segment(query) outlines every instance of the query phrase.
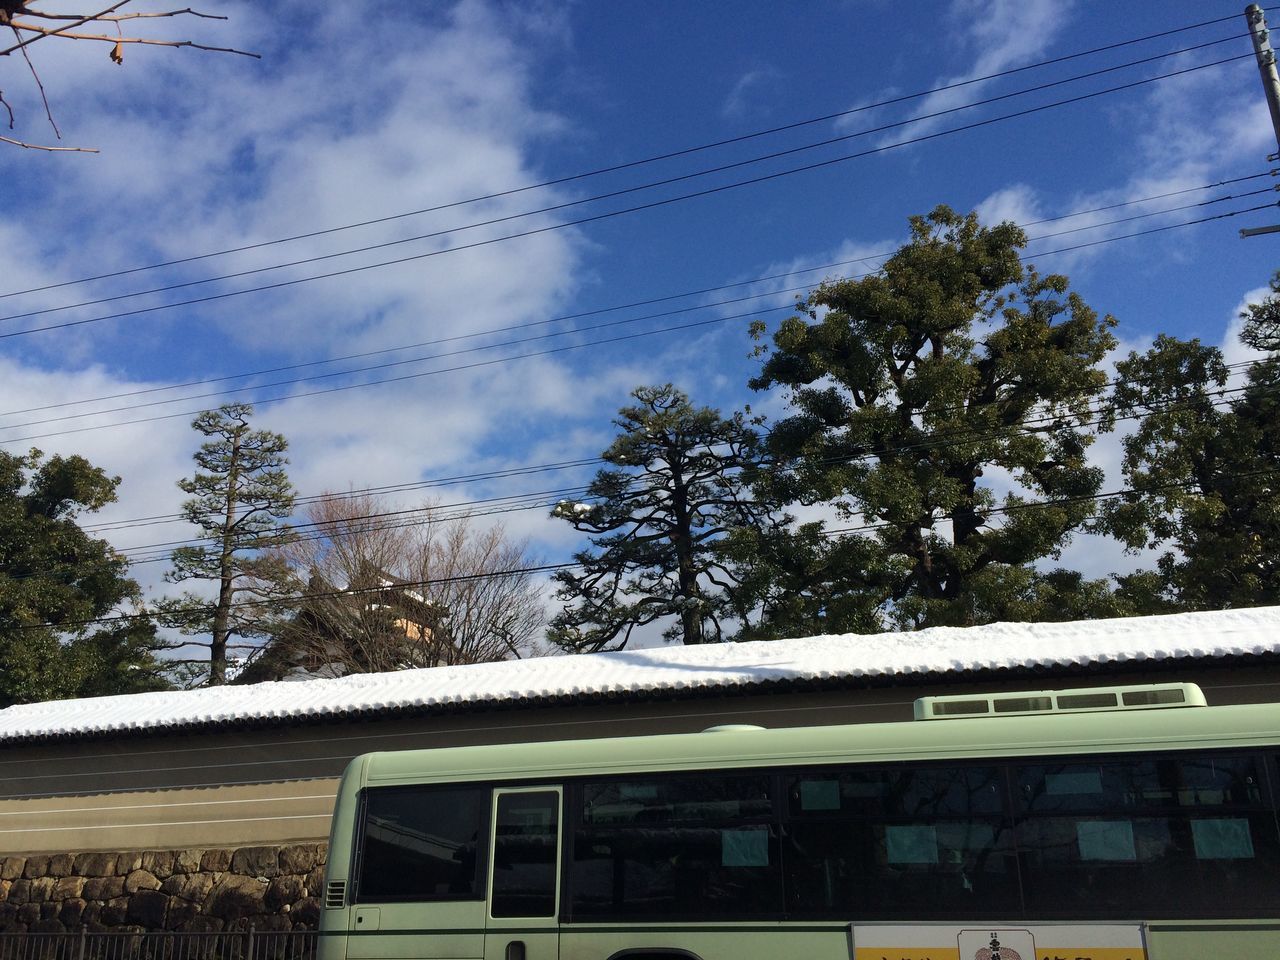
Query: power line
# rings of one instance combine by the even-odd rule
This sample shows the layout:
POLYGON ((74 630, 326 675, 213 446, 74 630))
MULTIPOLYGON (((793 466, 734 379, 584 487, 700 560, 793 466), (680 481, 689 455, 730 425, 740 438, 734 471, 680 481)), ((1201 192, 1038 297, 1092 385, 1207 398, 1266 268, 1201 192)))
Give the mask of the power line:
MULTIPOLYGON (((0 425, 0 430, 21 429, 158 406, 217 397, 225 397, 244 392, 305 383, 389 369, 451 357, 567 336, 645 321, 809 290, 810 284, 702 304, 580 327, 478 345, 422 356, 202 393, 149 401, 18 423, 0 425)), ((1277 188, 1269 187, 1252 191, 1088 225, 1064 231, 1028 238, 1029 243, 1088 230, 1093 230, 1266 193, 1273 193, 1277 188)), ((545 325, 550 321, 543 320, 525 325, 524 329, 545 325)), ((860 279, 870 274, 838 278, 836 282, 860 279)), ((753 314, 741 314, 722 318, 723 320, 740 319, 753 314)), ((450 339, 472 338, 483 334, 470 334, 450 339)), ((771 309, 791 309, 786 306, 771 309)))
MULTIPOLYGON (((894 251, 886 252, 818 265, 726 284, 538 320, 374 350, 316 360, 115 393, 92 398, 65 401, 0 412, 0 417, 4 417, 144 395, 261 376, 415 349, 541 326, 716 292, 889 257, 894 251)), ((1024 227, 1060 221, 1276 175, 1274 170, 1215 182, 1027 222, 1024 227)), ((1136 217, 1091 224, 1078 230, 1091 229, 1255 195, 1267 191, 1259 190, 1236 195, 1229 194, 1197 203, 1144 214, 1136 217)), ((655 313, 635 319, 650 319, 706 307, 739 302, 750 298, 738 298, 661 313, 655 313)), ((233 388, 226 393, 261 388, 262 384, 233 388)), ((790 292, 797 287, 758 295, 762 297, 790 292)), ((1046 239, 1059 234, 1050 234, 1032 238, 1028 242, 1046 239)), ((85 416, 107 411, 95 411, 85 416)))
MULTIPOLYGON (((725 322, 729 320, 757 316, 761 313, 793 309, 792 304, 778 307, 761 309, 744 314, 717 317, 590 341, 516 354, 361 383, 347 384, 255 400, 260 405, 335 393, 372 386, 404 382, 442 374, 480 368, 513 361, 553 355, 580 349, 622 342, 668 333, 700 328, 725 322)), ((1036 253, 1037 258, 1075 251, 1099 245, 1201 224, 1271 208, 1280 204, 1264 204, 1257 206, 1136 232, 1036 253)), ((22 443, 46 438, 194 416, 207 411, 200 409, 60 430, 0 440, 0 445, 22 443)), ((74 418, 95 415, 88 413, 74 418)), ((7 429, 13 429, 20 425, 12 425, 7 429)))
POLYGON ((1041 61, 904 95, 894 97, 853 108, 658 155, 434 206, 271 240, 258 242, 208 253, 0 294, 0 299, 34 293, 178 265, 379 224, 514 195, 693 154, 844 117, 882 107, 896 105, 935 94, 1182 33, 1236 20, 1234 15, 1204 21, 1041 61))
MULTIPOLYGON (((280 289, 318 280, 344 276, 528 237, 653 209, 815 170, 1015 119, 1252 57, 1252 52, 1189 67, 955 127, 805 165, 616 210, 389 260, 247 288, 93 317, 38 326, 0 334, 0 339, 5 339, 151 313, 183 306, 203 304, 252 293, 280 289)), ((942 115, 1018 94, 1011 95, 939 112, 942 115)), ((514 218, 508 217, 471 226, 481 226, 514 218)), ((33 314, 11 315, 4 319, 19 319, 33 314)), ((327 258, 318 257, 285 266, 290 266, 327 258)), ((163 291, 158 289, 123 296, 140 296, 144 293, 163 291)), ((920 117, 901 123, 916 122, 930 117, 920 117)), ((431 234, 417 239, 443 235, 431 234)), ((210 279, 227 279, 237 275, 210 279)))
MULTIPOLYGON (((392 585, 312 592, 281 597, 232 602, 229 606, 236 609, 253 607, 286 608, 313 600, 374 596, 408 588, 423 588, 502 577, 529 576, 583 566, 579 562, 569 561, 411 581, 399 581, 392 585)), ((982 510, 983 515, 1001 514, 1030 509, 1104 500, 1134 494, 1147 494, 1164 489, 1185 489, 1194 486, 1194 480, 1183 483, 1172 483, 1145 489, 1127 488, 1100 494, 1055 498, 989 507, 982 510)), ((60 623, 14 624, 12 629, 25 630, 48 629, 64 631, 100 624, 154 620, 161 614, 157 611, 134 614, 119 614, 60 623)), ((214 603, 171 608, 164 613, 168 616, 180 616, 206 613, 214 608, 214 603)), ((864 532, 902 525, 883 522, 830 531, 830 535, 853 532, 864 532)), ((1278 471, 1266 470, 1236 475, 1244 477, 1271 475, 1278 471)), ((944 516, 935 520, 940 523, 948 518, 944 516)))
POLYGON ((266 273, 453 235, 462 232, 552 213, 608 199, 612 199, 691 180, 805 152, 991 104, 1167 58, 1240 38, 1233 36, 1176 51, 1109 67, 977 101, 792 148, 588 197, 570 200, 528 211, 507 215, 418 235, 236 272, 170 284, 145 290, 114 295, 0 317, 0 322, 22 319, 204 285, 266 273))
MULTIPOLYGON (((506 502, 565 495, 585 490, 585 485, 505 496, 445 505, 430 505, 402 510, 382 511, 341 518, 343 523, 428 513, 422 520, 361 529, 361 533, 400 528, 438 520, 443 521, 550 506, 542 501, 527 505, 500 505, 506 502), (492 510, 477 513, 469 509, 473 504, 500 504, 492 510), (458 512, 447 513, 450 508, 458 512)), ((964 428, 944 433, 931 433, 914 442, 896 445, 895 452, 922 452, 998 439, 1003 435, 1002 429, 976 430, 964 428)), ((1245 393, 1249 386, 1229 387, 1224 386, 1185 401, 1170 401, 1159 406, 1161 410, 1178 409, 1207 398, 1214 408, 1231 404, 1233 395, 1245 393)), ((216 542, 218 537, 209 536, 134 546, 121 550, 151 551, 167 547, 216 542)), ((1106 398, 1099 398, 1083 415, 1099 419, 1075 421, 1072 426, 1079 428, 1102 425, 1109 402, 1106 398)), ((1046 414, 1014 424, 1003 425, 1005 429, 1032 431, 1064 419, 1060 414, 1046 414)), ((875 459, 878 453, 863 454, 807 460, 805 464, 818 466, 875 459)), ((951 413, 970 412, 1000 405, 1001 401, 992 401, 976 407, 965 405, 952 409, 951 413)), ((292 530, 337 526, 331 520, 295 525, 292 530)), ((1147 413, 1136 413, 1113 417, 1116 422, 1142 419, 1147 413)), ((1242 361, 1227 365, 1228 370, 1254 365, 1260 361, 1242 361)), ((133 564, 168 559, 166 555, 144 559, 132 559, 133 564)), ((1099 385, 1099 390, 1127 381, 1109 380, 1099 385)), ((325 538, 304 536, 303 541, 325 538)))
MULTIPOLYGON (((295 497, 294 504, 311 502, 324 499, 343 500, 374 494, 399 493, 446 486, 528 475, 589 465, 600 462, 600 458, 592 457, 544 464, 540 464, 432 479, 380 486, 361 488, 344 492, 331 492, 295 497)), ((88 532, 110 532, 185 520, 185 514, 178 513, 106 522, 81 527, 88 532)))

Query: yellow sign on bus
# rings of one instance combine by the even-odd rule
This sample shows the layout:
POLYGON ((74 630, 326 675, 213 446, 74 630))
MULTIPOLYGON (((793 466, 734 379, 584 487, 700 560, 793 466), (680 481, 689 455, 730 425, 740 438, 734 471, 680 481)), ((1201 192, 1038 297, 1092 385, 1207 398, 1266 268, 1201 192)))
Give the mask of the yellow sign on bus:
POLYGON ((968 927, 949 924, 853 924, 850 929, 851 960, 1148 960, 1142 924, 1108 924, 1082 923, 1042 925, 1023 927, 968 927))

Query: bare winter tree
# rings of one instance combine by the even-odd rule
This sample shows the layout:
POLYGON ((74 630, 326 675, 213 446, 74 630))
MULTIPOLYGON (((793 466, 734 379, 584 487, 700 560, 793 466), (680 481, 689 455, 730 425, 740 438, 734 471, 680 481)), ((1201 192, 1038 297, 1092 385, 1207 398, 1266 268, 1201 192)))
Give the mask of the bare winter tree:
POLYGON ((521 572, 532 565, 524 542, 510 540, 501 526, 482 528, 466 515, 445 516, 433 506, 389 513, 382 501, 367 495, 327 495, 308 505, 306 534, 276 551, 294 572, 296 591, 307 599, 287 618, 274 626, 272 639, 240 678, 244 682, 282 677, 295 668, 334 675, 502 660, 530 653, 545 621, 541 595, 532 574, 521 572))
MULTIPOLYGON (((0 0, 0 29, 12 34, 14 40, 8 47, 0 48, 0 57, 20 55, 25 62, 41 98, 46 117, 57 139, 62 139, 42 82, 30 55, 29 48, 38 41, 53 39, 106 45, 110 60, 118 65, 123 64, 125 48, 130 45, 146 45, 193 49, 261 58, 257 54, 231 48, 211 46, 188 39, 170 39, 126 34, 124 24, 138 25, 139 21, 189 17, 214 20, 227 20, 224 16, 203 13, 189 8, 146 12, 121 12, 132 0, 118 0, 90 13, 68 12, 51 9, 41 0, 0 0)), ((0 142, 29 149, 70 152, 97 152, 95 148, 35 144, 21 139, 0 135, 0 142)), ((0 88, 0 107, 11 131, 15 129, 16 119, 12 107, 0 88)))

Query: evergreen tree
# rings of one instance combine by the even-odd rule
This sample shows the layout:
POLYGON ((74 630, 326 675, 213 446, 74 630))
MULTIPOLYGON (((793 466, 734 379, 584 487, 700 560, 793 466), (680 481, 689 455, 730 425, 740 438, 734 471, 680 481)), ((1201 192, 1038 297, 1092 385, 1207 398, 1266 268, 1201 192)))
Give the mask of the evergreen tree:
POLYGON ((140 598, 138 584, 126 576, 127 561, 105 541, 91 537, 77 523, 82 512, 93 512, 114 501, 119 482, 83 458, 54 456, 46 460, 34 449, 24 457, 0 452, 0 708, 15 703, 163 689, 162 666, 154 657, 163 645, 156 640, 154 626, 145 619, 128 619, 98 626, 86 622, 126 609, 140 598))
POLYGON ((1241 317, 1245 321, 1241 334, 1242 341, 1247 345, 1257 350, 1268 351, 1280 350, 1280 271, 1276 271, 1269 283, 1270 295, 1265 297, 1255 304, 1248 305, 1241 317))
POLYGON ((1107 509, 1108 528, 1132 550, 1169 547, 1157 560, 1160 600, 1178 609, 1217 609, 1275 603, 1280 596, 1280 374, 1280 358, 1272 356, 1250 366, 1242 385, 1231 384, 1231 372, 1218 348, 1161 335, 1147 354, 1132 354, 1119 365, 1113 405, 1118 416, 1139 418, 1137 429, 1125 439, 1123 469, 1131 494, 1107 509))
POLYGON ((575 555, 581 568, 558 572, 558 597, 569 604, 553 621, 547 637, 559 647, 581 653, 623 648, 636 628, 672 617, 675 622, 663 635, 688 645, 727 639, 726 617, 732 614, 729 598, 739 582, 723 549, 725 536, 736 527, 758 527, 767 522, 768 513, 746 489, 741 471, 756 460, 757 438, 738 414, 727 419, 711 408, 694 408, 684 393, 669 384, 635 389, 635 404, 622 408, 615 422, 621 432, 601 457, 611 466, 599 471, 588 489, 588 503, 561 502, 552 513, 590 536, 592 548, 575 555))
POLYGON ((209 648, 206 674, 203 662, 192 661, 208 686, 226 683, 229 650, 253 648, 280 612, 279 602, 289 593, 290 578, 287 563, 269 549, 287 543, 293 535, 283 522, 291 513, 295 493, 285 471, 287 441, 281 434, 249 428, 252 406, 232 403, 215 411, 203 411, 192 423, 193 428, 208 439, 194 455, 198 471, 177 485, 192 497, 183 503, 183 517, 199 528, 208 545, 180 547, 172 553, 173 569, 165 575, 170 582, 209 581, 217 590, 212 604, 192 592, 161 602, 164 620, 189 635, 210 637, 195 644, 209 648), (233 638, 239 638, 246 643, 232 645, 233 638))
POLYGON ((816 544, 815 580, 792 591, 790 615, 811 621, 810 629, 848 629, 831 618, 837 604, 864 630, 869 610, 900 626, 967 625, 1008 618, 1039 619, 1098 596, 1103 586, 1039 575, 1032 566, 1053 557, 1090 518, 1103 474, 1086 461, 1093 401, 1106 385, 1099 363, 1114 344, 1112 317, 1099 318, 1059 275, 1040 275, 1019 260, 1026 235, 1012 222, 988 228, 941 205, 928 215, 911 218, 911 240, 866 279, 824 283, 774 335, 753 389, 786 388, 791 414, 774 425, 767 444, 775 465, 762 482, 772 496, 808 504, 829 504, 854 530, 854 543, 816 544), (1013 489, 1001 497, 990 485, 993 478, 1013 489), (1064 608, 1063 589, 1078 594, 1064 608))

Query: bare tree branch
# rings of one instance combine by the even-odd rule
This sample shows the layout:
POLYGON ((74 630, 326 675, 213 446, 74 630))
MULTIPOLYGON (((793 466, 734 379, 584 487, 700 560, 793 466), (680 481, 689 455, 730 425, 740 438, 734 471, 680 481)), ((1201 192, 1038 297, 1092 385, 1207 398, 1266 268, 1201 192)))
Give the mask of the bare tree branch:
MULTIPOLYGON (((97 21, 127 4, 131 0, 120 0, 98 13, 81 17, 68 24, 65 28, 38 31, 38 35, 22 40, 15 46, 0 52, 0 56, 8 55, 17 50, 45 37, 60 35, 63 30, 70 30, 86 23, 97 21)), ((0 7, 0 13, 8 24, 16 28, 35 29, 31 27, 26 27, 12 19, 12 14, 0 7)), ((24 16, 31 12, 24 6, 18 8, 24 16)))
MULTIPOLYGON (((117 64, 123 63, 124 44, 137 44, 175 48, 186 47, 202 51, 232 54, 261 59, 260 54, 229 47, 218 47, 190 40, 169 40, 123 35, 121 24, 127 21, 187 16, 213 20, 228 20, 226 16, 203 13, 190 8, 151 12, 117 13, 132 0, 117 0, 94 13, 86 15, 37 10, 32 7, 39 0, 0 0, 0 27, 7 26, 13 31, 16 43, 0 51, 0 58, 21 51, 35 80, 50 123, 58 139, 63 139, 54 119, 42 81, 25 48, 38 40, 52 37, 110 44, 110 59, 117 64), (82 32, 76 32, 76 28, 93 23, 114 25, 116 35, 82 32)), ((0 141, 27 149, 50 151, 98 153, 94 148, 46 146, 11 137, 0 137, 0 141)), ((9 130, 15 129, 15 118, 12 108, 0 93, 0 102, 9 114, 9 130)))
MULTIPOLYGON (((93 16, 91 20, 109 22, 119 22, 136 19, 173 17, 181 15, 189 15, 201 18, 228 21, 228 16, 207 14, 190 8, 180 10, 157 12, 145 12, 121 14, 103 13, 93 16)), ((39 19, 58 20, 75 20, 79 23, 85 22, 85 18, 72 14, 52 14, 26 8, 22 15, 39 19)), ((123 3, 116 4, 116 8, 131 0, 123 0, 123 3)))
POLYGON ((99 153, 99 149, 93 148, 43 145, 30 143, 25 141, 0 135, 0 141, 25 149, 53 152, 72 152, 99 153))
MULTIPOLYGON (((20 49, 24 59, 37 85, 46 111, 46 115, 53 129, 57 139, 61 140, 61 134, 55 121, 54 121, 43 84, 25 48, 20 49)), ((16 26, 14 29, 15 38, 19 36, 16 26)))
MULTIPOLYGON (((261 60, 260 54, 233 48, 215 47, 188 40, 174 41, 135 37, 118 37, 101 34, 86 34, 58 31, 56 35, 69 39, 95 41, 109 43, 114 45, 129 44, 155 45, 175 48, 184 47, 206 51, 236 54, 261 60)), ((51 31, 29 25, 14 23, 15 29, 21 29, 29 32, 33 31, 40 35, 55 35, 51 31)), ((0 51, 0 55, 5 55, 41 37, 37 36, 28 39, 24 44, 16 45, 8 50, 0 51)))

